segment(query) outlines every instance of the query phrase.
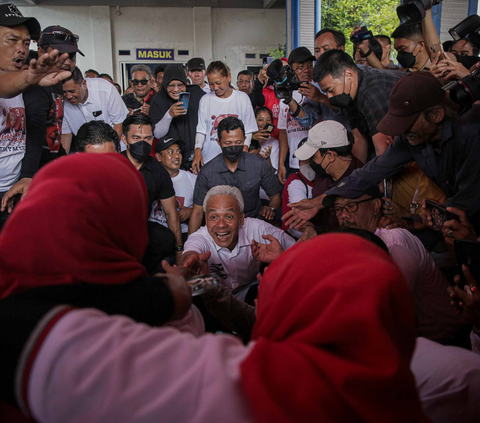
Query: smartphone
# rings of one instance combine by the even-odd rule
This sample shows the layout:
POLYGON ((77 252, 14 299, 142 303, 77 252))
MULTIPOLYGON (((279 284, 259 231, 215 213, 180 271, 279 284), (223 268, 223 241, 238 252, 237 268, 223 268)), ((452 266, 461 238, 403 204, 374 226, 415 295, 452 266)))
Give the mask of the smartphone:
POLYGON ((219 283, 218 279, 216 275, 212 274, 213 275, 205 275, 195 276, 187 279, 187 283, 188 283, 192 290, 192 296, 196 296, 201 295, 217 287, 219 283))
POLYGON ((131 115, 135 114, 141 113, 141 108, 137 108, 137 109, 132 110, 131 114, 133 114, 131 115))
POLYGON ((425 200, 426 204, 426 208, 432 218, 433 225, 433 229, 438 230, 442 230, 445 222, 451 220, 455 220, 459 221, 459 216, 453 213, 447 211, 445 206, 437 204, 429 200, 425 200))
POLYGON ((434 64, 436 64, 440 61, 446 59, 445 53, 443 47, 444 46, 440 43, 438 43, 436 44, 430 45, 429 47, 431 51, 434 55, 440 51, 440 54, 438 59, 436 63, 434 64))
MULTIPOLYGON (((383 180, 383 189, 384 197, 386 197, 392 199, 393 199, 393 181, 391 178, 387 178, 383 180)), ((385 201, 385 204, 390 206, 391 205, 389 202, 385 201)))
POLYGON ((188 92, 181 92, 179 96, 179 102, 180 100, 183 104, 184 109, 185 107, 185 111, 188 111, 189 100, 190 98, 190 93, 188 92))
POLYGON ((269 133, 270 134, 274 131, 275 127, 274 125, 269 123, 270 124, 268 124, 262 129, 265 131, 269 133))
POLYGON ((455 252, 457 260, 457 264, 459 268, 459 273, 461 276, 462 283, 460 285, 456 284, 461 289, 467 282, 462 271, 462 265, 467 266, 477 282, 480 281, 480 245, 477 241, 465 240, 455 240, 454 243, 455 252))

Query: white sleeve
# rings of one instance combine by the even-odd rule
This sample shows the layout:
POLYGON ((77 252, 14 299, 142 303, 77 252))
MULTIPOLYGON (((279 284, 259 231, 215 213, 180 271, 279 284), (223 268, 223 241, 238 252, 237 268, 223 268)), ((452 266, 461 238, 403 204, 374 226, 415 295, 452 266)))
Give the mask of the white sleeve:
POLYGON ((307 194, 308 189, 304 183, 302 181, 298 180, 294 180, 289 184, 287 188, 288 194, 288 198, 290 203, 295 203, 307 198, 308 194, 308 192, 307 194))
POLYGON ((282 100, 279 104, 280 108, 278 120, 278 124, 277 125, 278 129, 287 129, 288 111, 288 107, 282 100))
POLYGON ((400 245, 394 244, 389 247, 389 250, 391 257, 399 268, 406 279, 408 283, 411 290, 413 291, 415 287, 416 281, 418 274, 419 264, 417 256, 409 249, 400 245))
POLYGON ((184 254, 191 251, 196 252, 202 254, 209 251, 209 246, 205 239, 204 232, 201 228, 194 233, 188 236, 187 240, 184 245, 184 254))
POLYGON ((244 145, 247 145, 245 146, 250 147, 251 142, 253 134, 251 133, 246 133, 245 137, 246 137, 244 145))
POLYGON ((72 131, 68 123, 68 121, 64 115, 62 125, 62 135, 64 135, 72 133, 72 131))
POLYGON ((206 136, 205 134, 196 132, 195 144, 195 148, 199 148, 202 149, 206 136))
POLYGON ((252 134, 258 131, 258 126, 255 117, 251 102, 249 97, 246 94, 242 96, 242 115, 240 118, 243 122, 246 134, 252 133, 252 134))
POLYGON ((163 117, 155 126, 154 134, 155 138, 159 139, 163 137, 168 133, 171 123, 173 119, 169 112, 167 111, 163 117))
POLYGON ((128 115, 128 109, 122 99, 120 95, 116 89, 113 85, 109 83, 110 87, 108 95, 108 106, 107 104, 108 109, 109 119, 113 125, 121 123, 125 120, 128 115))
POLYGON ((207 121, 208 117, 206 116, 207 108, 207 104, 205 98, 208 96, 202 96, 202 97, 199 104, 198 116, 198 120, 196 130, 197 135, 198 133, 202 134, 206 137, 207 131, 207 121))

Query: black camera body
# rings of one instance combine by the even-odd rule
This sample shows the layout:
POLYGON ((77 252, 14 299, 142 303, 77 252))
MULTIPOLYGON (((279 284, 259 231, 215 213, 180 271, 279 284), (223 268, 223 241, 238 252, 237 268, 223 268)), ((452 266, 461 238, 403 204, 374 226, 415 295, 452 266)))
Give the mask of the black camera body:
POLYGON ((468 36, 468 38, 476 47, 480 47, 480 16, 475 14, 470 16, 466 18, 454 27, 449 30, 450 34, 455 41, 455 42, 459 40, 468 36))
POLYGON ((274 82, 275 92, 278 99, 289 100, 291 99, 293 91, 298 90, 302 83, 298 78, 294 70, 288 65, 284 66, 282 61, 279 58, 271 63, 267 70, 267 76, 274 82))
POLYGON ((355 44, 359 44, 365 40, 367 40, 373 38, 373 34, 372 31, 368 30, 368 28, 364 26, 365 27, 362 27, 360 31, 354 34, 350 37, 350 41, 355 44))
POLYGON ((405 0, 404 3, 397 7, 397 14, 402 24, 406 25, 410 25, 422 22, 425 17, 426 11, 430 9, 434 6, 440 4, 442 0, 405 0))

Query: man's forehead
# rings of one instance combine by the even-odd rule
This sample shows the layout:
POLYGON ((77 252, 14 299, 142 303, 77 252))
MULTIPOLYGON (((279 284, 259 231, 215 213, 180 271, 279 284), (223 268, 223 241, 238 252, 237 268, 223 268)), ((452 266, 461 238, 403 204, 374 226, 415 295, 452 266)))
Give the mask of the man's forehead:
POLYGON ((213 210, 219 212, 236 211, 239 207, 237 198, 232 195, 215 195, 208 200, 207 207, 207 211, 213 210))
POLYGON ((308 61, 298 62, 294 62, 291 64, 292 68, 295 64, 296 66, 297 67, 307 64, 311 64, 309 63, 313 64, 313 61, 311 60, 306 60, 308 61))
POLYGON ((337 46, 333 34, 329 32, 322 34, 321 36, 317 38, 317 44, 320 45, 333 45, 337 46))
POLYGON ((144 78, 148 79, 148 73, 144 71, 138 70, 134 72, 132 76, 134 76, 135 79, 135 75, 138 75, 136 76, 140 78, 142 77, 146 77, 144 78))
POLYGON ((5 35, 13 35, 17 37, 28 38, 30 38, 30 34, 28 29, 27 26, 23 25, 18 25, 9 27, 5 26, 0 26, 0 34, 5 35))
POLYGON ((337 205, 345 204, 351 202, 355 202, 363 199, 368 197, 368 195, 364 194, 360 196, 355 198, 349 198, 337 196, 334 203, 335 205, 339 204, 337 205))

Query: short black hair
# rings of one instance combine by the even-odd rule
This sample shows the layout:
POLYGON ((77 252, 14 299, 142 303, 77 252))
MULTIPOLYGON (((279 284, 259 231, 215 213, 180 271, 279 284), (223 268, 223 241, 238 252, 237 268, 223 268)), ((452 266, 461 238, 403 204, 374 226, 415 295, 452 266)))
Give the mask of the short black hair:
POLYGON ((335 49, 327 51, 320 56, 316 63, 314 70, 313 78, 315 82, 319 82, 329 75, 333 78, 341 78, 343 75, 345 70, 348 69, 358 72, 357 66, 351 57, 346 52, 335 49))
POLYGON ((221 141, 221 136, 224 131, 228 133, 234 130, 241 129, 244 137, 245 135, 245 130, 244 125, 242 121, 236 117, 232 116, 229 116, 220 121, 217 131, 219 141, 221 141))
POLYGON ((237 81, 240 75, 243 75, 250 76, 252 79, 253 81, 253 73, 250 71, 247 70, 243 70, 239 72, 237 76, 237 81))
POLYGON ((258 140, 253 139, 252 138, 251 143, 248 149, 249 152, 253 150, 257 150, 260 149, 260 145, 258 140))
POLYGON ((475 46, 475 44, 467 37, 465 37, 453 42, 450 48, 450 50, 454 48, 453 47, 457 42, 461 41, 465 41, 471 45, 472 47, 472 52, 474 56, 478 56, 479 52, 479 48, 475 46))
POLYGON ((384 40, 388 42, 386 43, 391 45, 391 41, 390 37, 389 37, 386 35, 379 34, 381 35, 375 35, 374 38, 378 40, 384 40))
POLYGON ((443 41, 442 45, 445 52, 450 52, 452 47, 454 43, 454 41, 452 40, 448 40, 444 42, 443 41))
POLYGON ((326 33, 331 33, 333 36, 338 49, 339 48, 346 45, 346 38, 344 34, 341 32, 337 30, 329 28, 324 28, 318 32, 317 33, 315 37, 315 40, 322 35, 326 33))
POLYGON ((346 227, 336 232, 347 233, 355 235, 363 238, 371 242, 376 245, 382 249, 388 254, 390 254, 388 248, 384 242, 380 237, 369 231, 361 229, 349 227, 346 227))
POLYGON ((116 151, 120 153, 120 140, 117 132, 109 125, 102 120, 91 121, 84 124, 79 128, 76 138, 77 152, 85 152, 87 145, 101 145, 107 142, 113 142, 115 146, 116 151))
POLYGON ((85 71, 84 74, 85 76, 88 73, 95 73, 97 76, 98 78, 99 74, 96 70, 92 69, 89 69, 85 71))
POLYGON ((370 38, 372 39, 369 39, 369 46, 372 50, 372 51, 375 55, 379 61, 381 61, 383 54, 383 48, 379 41, 374 38, 370 38))
POLYGON ((405 25, 403 24, 399 25, 391 35, 392 39, 403 38, 416 41, 420 38, 423 38, 422 25, 421 23, 417 23, 419 24, 405 25))
POLYGON ((155 69, 153 73, 155 78, 156 79, 157 79, 157 75, 161 72, 164 72, 167 65, 158 65, 155 69))
POLYGON ((270 116, 273 121, 273 114, 271 110, 266 106, 262 106, 257 108, 256 108, 254 112, 255 116, 255 119, 261 112, 265 112, 269 113, 270 116))
POLYGON ((123 135, 127 135, 130 129, 131 125, 137 125, 142 126, 147 125, 151 126, 152 130, 152 134, 154 130, 154 126, 150 118, 144 114, 140 113, 141 114, 134 114, 130 116, 125 119, 122 125, 122 131, 123 135))
POLYGON ((69 77, 62 81, 62 83, 64 83, 70 80, 73 80, 75 84, 80 85, 84 79, 83 75, 79 68, 77 67, 75 67, 72 72, 70 77, 69 77))
POLYGON ((100 78, 101 78, 105 77, 111 81, 112 83, 113 81, 113 79, 109 74, 103 73, 97 76, 100 78))
POLYGON ((351 155, 353 147, 354 142, 354 138, 351 132, 347 132, 347 136, 349 141, 349 145, 340 147, 330 148, 320 148, 319 150, 322 156, 323 156, 329 151, 335 152, 338 156, 342 157, 346 157, 350 155, 351 155))

